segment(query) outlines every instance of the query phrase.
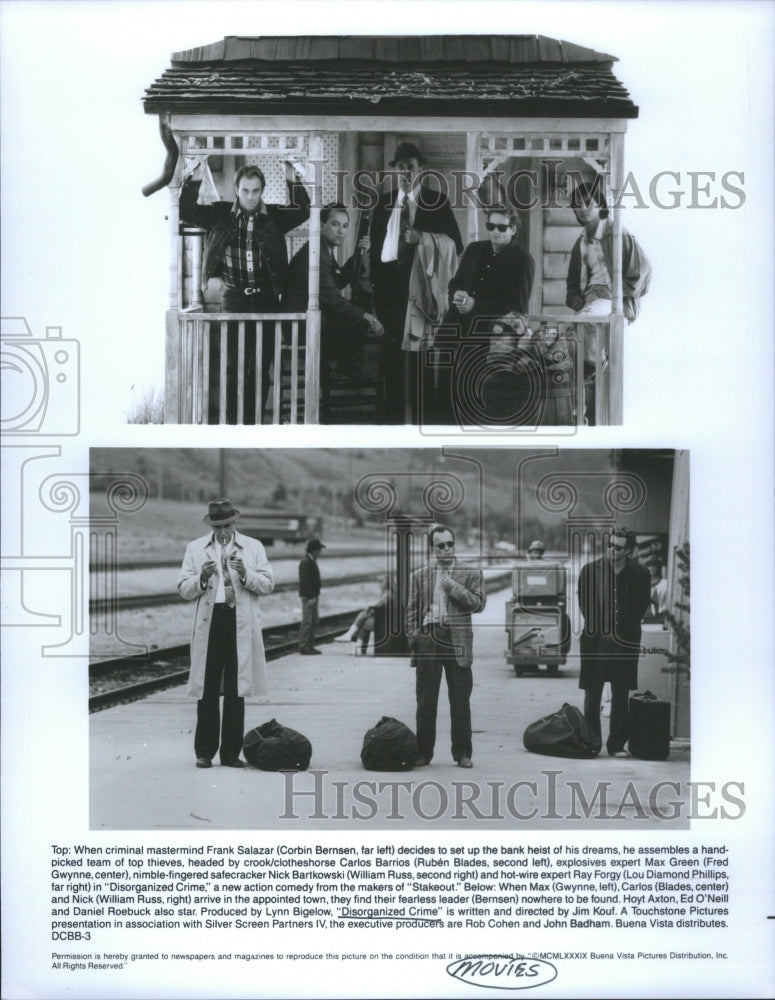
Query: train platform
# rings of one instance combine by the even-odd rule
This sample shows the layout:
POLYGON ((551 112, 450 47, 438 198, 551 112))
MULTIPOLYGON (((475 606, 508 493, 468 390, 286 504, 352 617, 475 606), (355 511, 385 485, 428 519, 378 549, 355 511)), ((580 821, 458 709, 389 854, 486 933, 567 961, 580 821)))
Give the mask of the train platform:
MULTIPOLYGON (((543 672, 518 678, 506 660, 505 609, 508 591, 490 594, 483 614, 474 617, 473 770, 456 767, 449 751, 449 712, 444 680, 439 700, 436 753, 431 765, 406 772, 366 772, 359 756, 364 734, 384 716, 392 716, 415 728, 414 672, 408 658, 356 655, 354 642, 321 644, 321 656, 291 655, 268 664, 271 696, 264 702, 246 698, 246 730, 273 719, 306 735, 314 748, 309 771, 285 775, 247 767, 196 769, 192 744, 197 704, 179 687, 90 715, 90 827, 94 830, 281 830, 299 835, 308 831, 454 829, 499 831, 527 829, 684 829, 689 827, 689 744, 673 743, 669 759, 657 762, 601 756, 588 761, 535 755, 524 750, 522 736, 527 725, 569 703, 581 707, 576 636, 567 663, 555 676, 543 672)), ((603 718, 603 737, 609 722, 603 718)))

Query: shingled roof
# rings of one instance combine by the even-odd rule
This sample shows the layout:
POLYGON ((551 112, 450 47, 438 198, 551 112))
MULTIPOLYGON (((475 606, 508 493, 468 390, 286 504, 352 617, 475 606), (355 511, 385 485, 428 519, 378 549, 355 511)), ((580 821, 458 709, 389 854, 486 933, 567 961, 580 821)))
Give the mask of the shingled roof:
POLYGON ((219 42, 172 54, 172 66, 145 91, 144 106, 146 113, 277 114, 357 114, 522 117, 542 116, 636 118, 639 111, 611 70, 616 57, 563 41, 535 35, 502 36, 460 35, 452 36, 369 36, 227 37, 219 42))

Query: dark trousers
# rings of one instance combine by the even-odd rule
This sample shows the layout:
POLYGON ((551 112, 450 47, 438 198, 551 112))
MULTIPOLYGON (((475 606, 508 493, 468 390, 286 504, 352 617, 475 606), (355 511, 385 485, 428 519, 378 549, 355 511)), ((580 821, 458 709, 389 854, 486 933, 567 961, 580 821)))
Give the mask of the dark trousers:
POLYGON ((195 738, 195 755, 212 760, 218 750, 220 737, 220 761, 238 759, 242 747, 244 732, 244 698, 238 696, 238 668, 236 630, 236 610, 222 605, 214 605, 208 643, 203 696, 198 702, 195 738), (223 717, 221 726, 219 697, 223 687, 223 717))
MULTIPOLYGON (((227 326, 226 392, 226 422, 231 425, 240 422, 247 424, 255 424, 256 388, 256 346, 257 330, 255 321, 245 321, 245 336, 244 372, 240 372, 238 366, 238 324, 230 321, 227 326), (244 400, 243 411, 239 415, 237 388, 240 377, 244 379, 244 400)), ((274 312, 280 308, 272 292, 261 292, 247 296, 240 290, 226 287, 223 292, 221 305, 222 311, 236 314, 274 312)), ((219 401, 217 389, 220 376, 220 343, 221 333, 217 326, 211 331, 210 344, 210 392, 209 423, 219 423, 219 401)), ((274 357, 274 322, 263 323, 262 355, 261 414, 265 410, 269 392, 270 370, 274 357)))
POLYGON ((375 312, 384 328, 383 385, 385 404, 384 424, 402 424, 406 422, 405 375, 405 362, 402 347, 408 300, 412 259, 379 265, 378 271, 373 275, 375 312))
POLYGON ((319 623, 318 602, 318 597, 301 597, 302 611, 302 620, 300 625, 299 638, 299 646, 302 649, 314 646, 315 638, 315 633, 319 623))
MULTIPOLYGON (((628 739, 629 697, 630 690, 627 681, 611 679, 611 707, 609 723, 609 733, 606 745, 609 754, 613 754, 624 749, 628 739)), ((595 680, 584 691, 584 717, 595 733, 602 739, 601 724, 601 702, 605 680, 595 680)))
POLYGON ((442 670, 445 674, 450 708, 451 730, 451 750, 454 761, 472 756, 472 741, 470 699, 473 684, 471 668, 461 668, 456 659, 450 630, 442 627, 435 627, 420 637, 414 651, 416 659, 416 699, 417 703, 416 724, 418 748, 420 755, 428 761, 432 760, 436 738, 436 718, 442 670))

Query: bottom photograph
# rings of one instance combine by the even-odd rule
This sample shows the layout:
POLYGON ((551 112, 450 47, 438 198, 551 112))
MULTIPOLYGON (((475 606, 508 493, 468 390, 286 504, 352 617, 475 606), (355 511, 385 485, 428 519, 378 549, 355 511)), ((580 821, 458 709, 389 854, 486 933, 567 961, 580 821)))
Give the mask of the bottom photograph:
POLYGON ((668 449, 497 448, 385 449, 92 449, 90 455, 90 825, 93 830, 205 830, 482 829, 687 829, 690 824, 690 618, 689 453, 668 449))

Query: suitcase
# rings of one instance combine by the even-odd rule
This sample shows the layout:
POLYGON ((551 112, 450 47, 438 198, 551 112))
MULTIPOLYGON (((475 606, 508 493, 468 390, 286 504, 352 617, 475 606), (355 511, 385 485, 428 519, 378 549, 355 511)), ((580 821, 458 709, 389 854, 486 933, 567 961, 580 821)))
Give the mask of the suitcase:
POLYGON ((670 745, 670 703, 659 699, 649 691, 636 693, 631 696, 629 702, 629 752, 634 757, 645 760, 664 760, 669 757, 670 745))

